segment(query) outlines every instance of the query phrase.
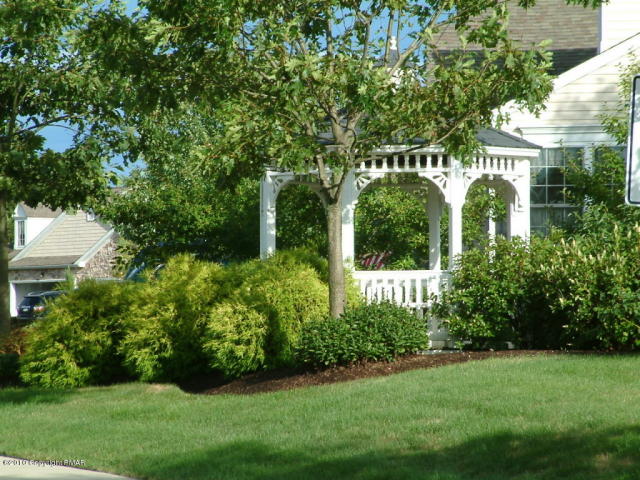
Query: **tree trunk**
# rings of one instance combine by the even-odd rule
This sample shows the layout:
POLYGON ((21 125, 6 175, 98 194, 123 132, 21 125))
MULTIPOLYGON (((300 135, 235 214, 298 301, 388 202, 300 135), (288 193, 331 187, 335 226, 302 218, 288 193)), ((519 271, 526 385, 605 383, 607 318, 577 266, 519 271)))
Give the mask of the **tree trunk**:
POLYGON ((6 334, 10 331, 11 323, 9 296, 8 261, 7 242, 7 202, 5 197, 0 195, 0 336, 6 334))
POLYGON ((331 199, 327 204, 328 249, 329 283, 329 292, 330 314, 333 318, 339 317, 344 311, 346 303, 345 286, 344 265, 342 255, 342 215, 339 195, 337 199, 331 199))

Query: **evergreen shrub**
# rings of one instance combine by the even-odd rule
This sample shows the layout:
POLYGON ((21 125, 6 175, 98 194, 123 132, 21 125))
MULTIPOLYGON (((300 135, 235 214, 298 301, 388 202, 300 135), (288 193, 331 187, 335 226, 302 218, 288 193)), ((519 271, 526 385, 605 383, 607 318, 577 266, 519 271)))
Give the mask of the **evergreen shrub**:
POLYGON ((340 318, 327 318, 315 320, 304 325, 296 352, 296 359, 302 364, 318 367, 337 365, 344 365, 365 360, 381 360, 392 361, 396 356, 414 353, 428 346, 427 326, 425 321, 416 317, 413 313, 404 308, 388 302, 382 302, 348 308, 340 318))
POLYGON ((224 267, 217 264, 198 260, 191 255, 181 254, 170 259, 158 275, 141 284, 138 296, 132 304, 128 314, 128 322, 131 326, 121 344, 120 351, 124 358, 124 363, 130 374, 143 381, 179 381, 206 370, 206 358, 201 345, 211 308, 221 300, 219 288, 224 281, 226 273, 224 267))
POLYGON ((473 347, 505 347, 505 341, 523 348, 565 348, 615 350, 632 350, 640 347, 640 226, 623 224, 607 217, 606 213, 592 214, 587 231, 565 240, 557 231, 547 238, 532 237, 529 244, 519 239, 509 241, 499 238, 479 249, 469 250, 460 256, 452 273, 452 289, 443 293, 434 307, 434 314, 442 319, 452 335, 463 341, 469 341, 473 347))
POLYGON ((26 327, 18 327, 12 329, 8 334, 0 338, 0 386, 7 385, 15 385, 20 384, 19 367, 19 357, 24 351, 25 347, 26 331, 26 327))
POLYGON ((542 268, 547 300, 553 312, 566 318, 562 334, 564 346, 570 348, 612 350, 632 350, 640 348, 640 226, 615 223, 607 226, 606 217, 600 217, 600 228, 594 226, 591 234, 576 236, 573 240, 559 242, 554 258, 542 268))
POLYGON ((302 264, 283 261, 277 256, 264 262, 244 279, 232 298, 250 308, 254 309, 268 319, 268 331, 265 347, 268 367, 292 366, 295 362, 294 353, 303 325, 308 322, 325 318, 328 314, 328 285, 321 281, 317 271, 302 264))
POLYGON ((20 360, 20 375, 25 384, 54 388, 64 388, 107 383, 128 377, 122 366, 122 358, 119 348, 128 328, 125 321, 126 313, 131 303, 138 293, 137 286, 120 282, 100 282, 88 280, 81 283, 77 289, 57 299, 50 307, 44 316, 25 329, 26 333, 26 349, 20 360))
POLYGON ((264 368, 266 361, 265 347, 268 328, 268 320, 264 315, 240 303, 223 302, 212 309, 207 322, 203 339, 203 347, 211 368, 221 371, 228 377, 232 378, 264 368))
POLYGON ((12 385, 16 385, 20 383, 19 368, 19 355, 15 353, 0 353, 0 386, 12 385))

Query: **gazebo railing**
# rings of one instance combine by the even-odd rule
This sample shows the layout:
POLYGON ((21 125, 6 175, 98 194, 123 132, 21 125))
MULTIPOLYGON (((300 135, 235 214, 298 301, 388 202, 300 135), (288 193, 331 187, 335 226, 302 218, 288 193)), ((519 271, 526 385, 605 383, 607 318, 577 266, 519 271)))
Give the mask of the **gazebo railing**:
POLYGON ((471 165, 466 169, 471 172, 482 172, 498 174, 511 174, 515 173, 519 165, 519 160, 513 157, 484 155, 482 156, 478 156, 474 158, 471 165))
POLYGON ((450 277, 448 271, 430 270, 396 271, 384 270, 380 271, 353 271, 353 277, 358 283, 361 291, 367 302, 387 300, 403 306, 421 311, 430 306, 433 296, 439 296, 444 289, 448 288, 450 277))

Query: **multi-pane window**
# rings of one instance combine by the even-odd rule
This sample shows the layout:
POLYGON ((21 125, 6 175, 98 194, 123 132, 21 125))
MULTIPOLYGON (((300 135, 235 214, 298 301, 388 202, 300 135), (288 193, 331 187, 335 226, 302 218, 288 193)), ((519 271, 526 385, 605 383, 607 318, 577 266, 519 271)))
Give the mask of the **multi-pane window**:
POLYGON ((570 214, 576 209, 569 204, 567 193, 572 187, 566 183, 565 169, 569 161, 580 158, 582 154, 582 148, 553 148, 541 150, 539 158, 531 162, 531 190, 530 194, 531 212, 531 231, 546 234, 551 225, 561 226, 567 224, 570 214))
POLYGON ((25 246, 26 242, 26 220, 18 220, 16 224, 16 247, 20 248, 25 246))

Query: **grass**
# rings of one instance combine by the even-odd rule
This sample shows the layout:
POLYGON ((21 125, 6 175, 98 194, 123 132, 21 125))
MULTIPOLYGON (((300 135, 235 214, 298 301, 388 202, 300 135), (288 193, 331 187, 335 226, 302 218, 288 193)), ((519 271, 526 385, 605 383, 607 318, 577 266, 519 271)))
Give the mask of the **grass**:
POLYGON ((322 479, 331 478, 456 480, 611 479, 640 479, 640 356, 582 356, 574 355, 488 360, 322 387, 252 396, 198 396, 183 393, 174 386, 134 384, 56 392, 27 389, 0 390, 0 453, 37 459, 85 459, 87 467, 147 479, 322 479))

